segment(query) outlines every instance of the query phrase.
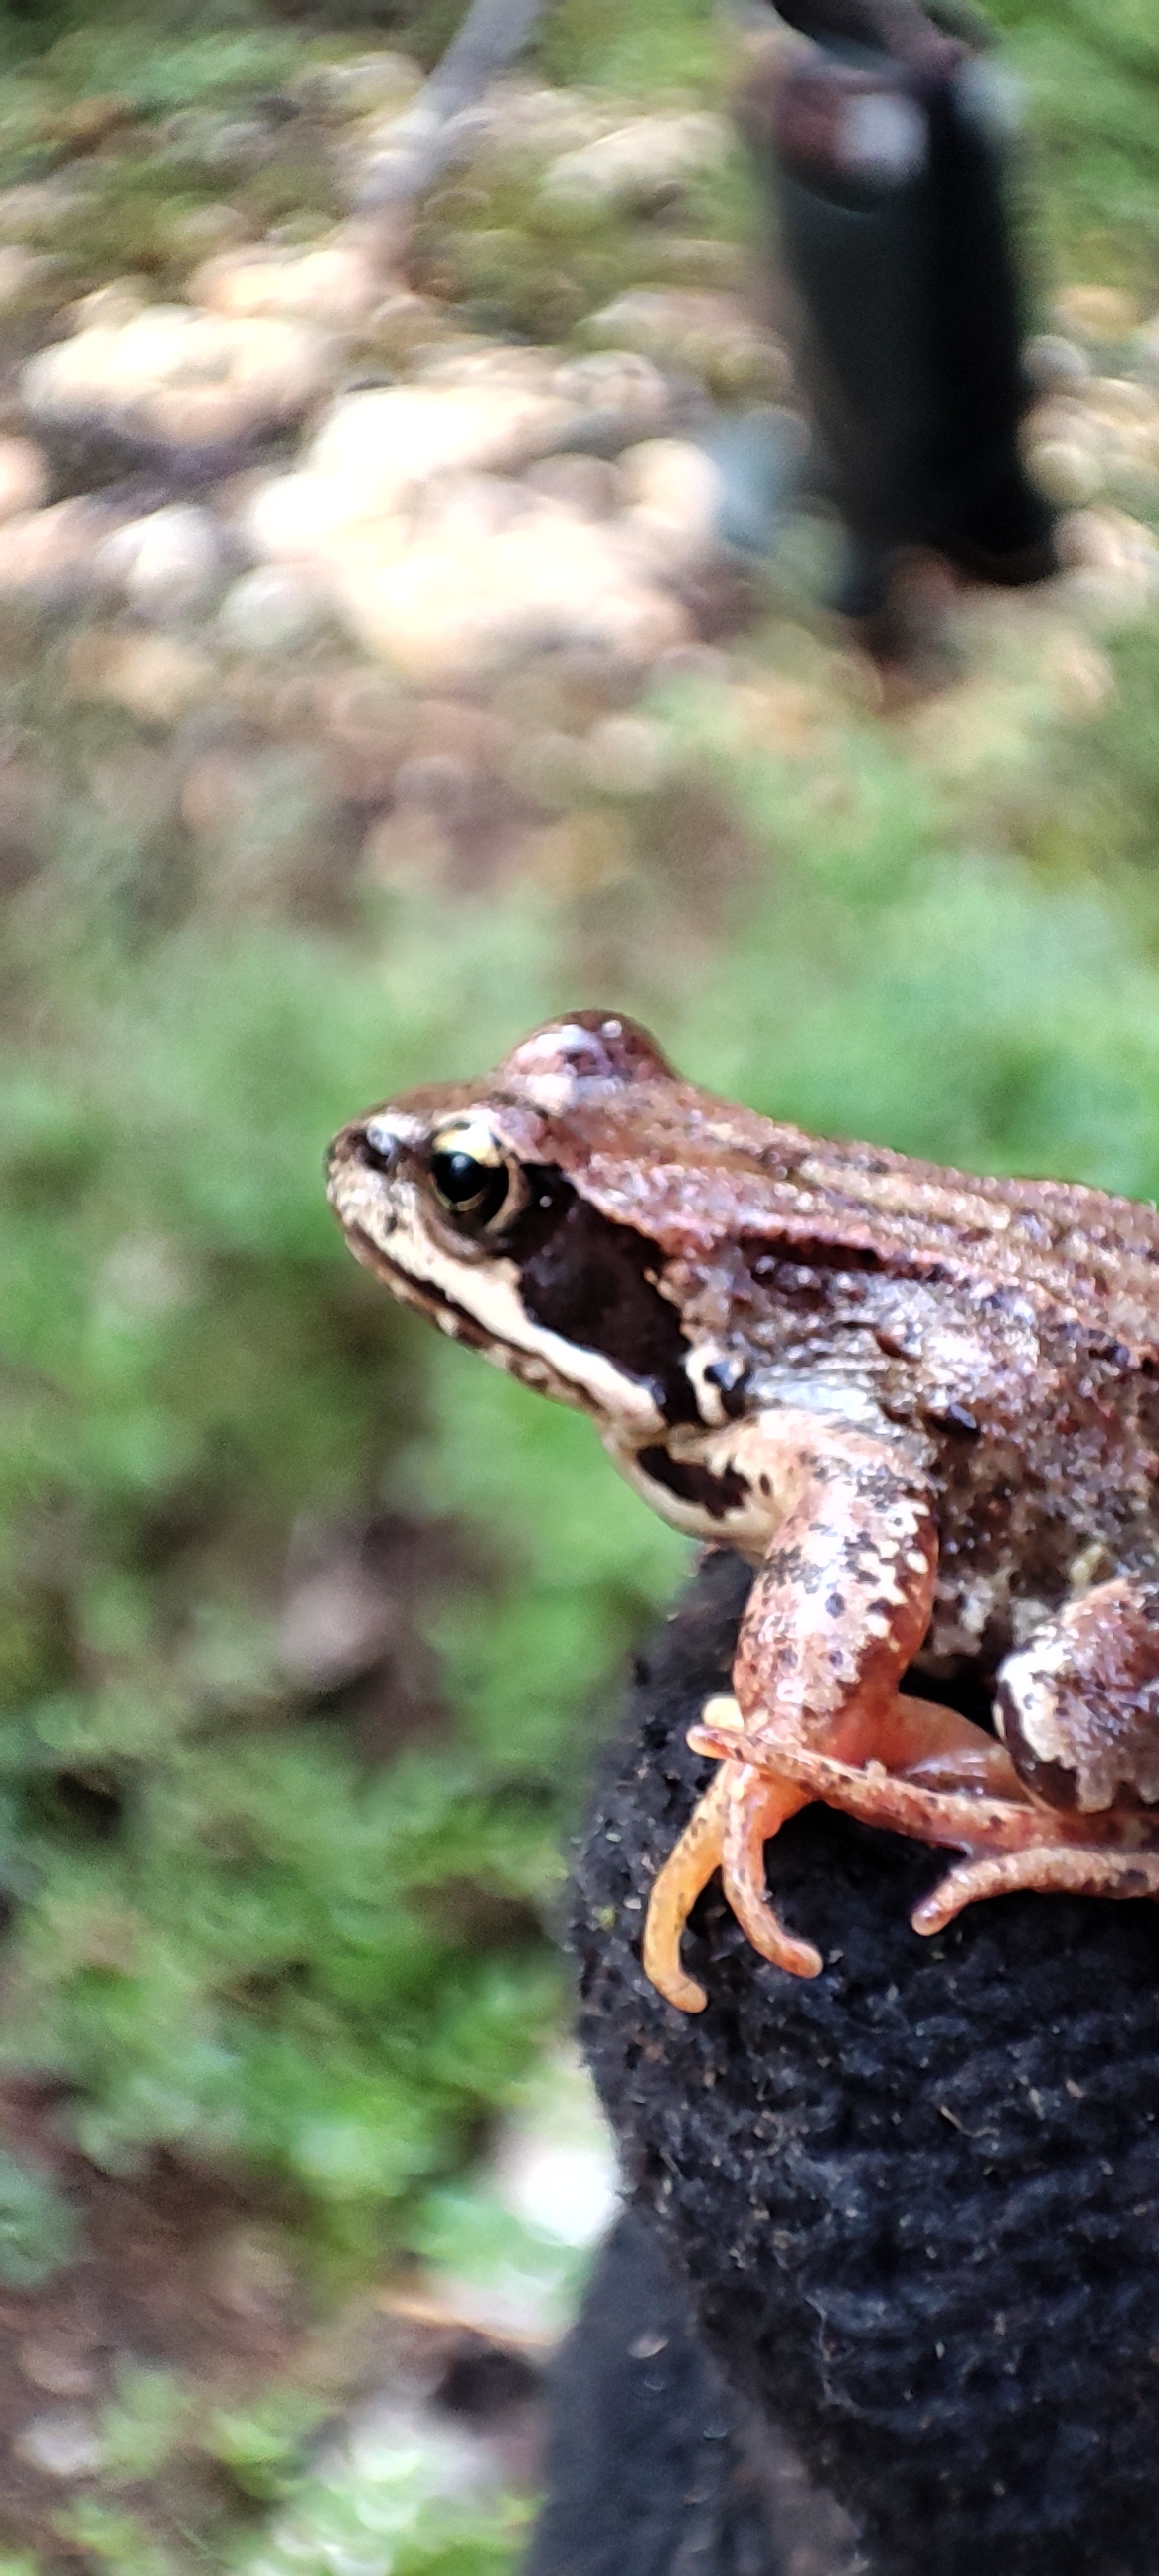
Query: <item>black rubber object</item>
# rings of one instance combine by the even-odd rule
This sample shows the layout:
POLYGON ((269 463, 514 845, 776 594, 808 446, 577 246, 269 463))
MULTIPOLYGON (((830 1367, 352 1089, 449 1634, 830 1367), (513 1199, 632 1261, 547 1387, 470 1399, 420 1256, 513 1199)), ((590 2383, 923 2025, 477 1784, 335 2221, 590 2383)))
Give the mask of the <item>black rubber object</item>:
POLYGON ((604 2250, 580 2318, 552 2370, 545 2469, 548 2497, 523 2576, 789 2576, 787 2559, 774 2536, 767 2465, 750 2413, 730 2391, 697 2337, 690 2301, 664 2260, 654 2228, 632 2214, 619 2223, 604 2250))
MULTIPOLYGON (((1154 2576, 1159 2499, 1159 1914, 1153 1906, 1020 1896, 977 1907, 933 1942, 912 1933, 908 1911, 944 1867, 944 1856, 815 1807, 791 1822, 768 1850, 770 1883, 789 1927, 817 1941, 827 1961, 819 1980, 797 1981, 756 1957, 713 1885, 699 1904, 684 1955, 710 1996, 700 2017, 677 2013, 643 1979, 638 1948, 648 1890, 711 1769, 687 1751, 684 1731, 726 1676, 749 1575, 735 1558, 711 1555, 643 1665, 579 1861, 573 1943, 579 1965, 582 2040, 619 2139, 633 2205, 688 2288, 707 2351, 760 2420, 787 2429, 811 2472, 849 2511, 878 2576, 1154 2576)), ((613 2405, 589 2454, 589 2477, 613 2485, 617 2449, 655 2444, 662 2480, 678 2475, 686 2401, 675 2387, 649 2431, 613 2405)), ((635 2558, 536 2559, 537 2576, 677 2576, 682 2557, 635 2558)), ((731 2576, 731 2562, 709 2555, 687 2565, 731 2576)))
POLYGON ((810 56, 757 70, 738 106, 774 220, 778 260, 794 291, 796 356, 818 440, 817 475, 846 522, 852 549, 842 604, 856 617, 877 614, 899 555, 916 548, 936 550, 970 577, 1011 585, 1040 580, 1056 568, 1052 511, 1026 479, 1017 434, 1029 398, 1021 361, 1020 295, 1006 203, 1008 149, 994 116, 994 78, 971 47, 947 37, 909 0, 800 0, 782 13, 816 39, 810 56), (866 115, 901 147, 900 161, 862 162, 843 153, 851 119, 866 115))

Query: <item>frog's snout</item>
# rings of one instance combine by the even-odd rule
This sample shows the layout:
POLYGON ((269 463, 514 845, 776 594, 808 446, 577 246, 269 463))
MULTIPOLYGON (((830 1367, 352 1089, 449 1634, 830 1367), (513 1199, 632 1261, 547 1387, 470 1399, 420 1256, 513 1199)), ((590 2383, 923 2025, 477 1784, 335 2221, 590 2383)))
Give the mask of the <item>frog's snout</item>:
POLYGON ((324 1156, 324 1173, 329 1197, 336 1201, 344 1175, 353 1170, 369 1171, 389 1179, 397 1172, 402 1139, 380 1121, 371 1119, 355 1122, 341 1130, 331 1141, 324 1156))
POLYGON ((401 1142, 398 1134, 380 1121, 372 1121, 347 1131, 351 1156, 364 1168, 389 1178, 393 1176, 398 1166, 401 1142))

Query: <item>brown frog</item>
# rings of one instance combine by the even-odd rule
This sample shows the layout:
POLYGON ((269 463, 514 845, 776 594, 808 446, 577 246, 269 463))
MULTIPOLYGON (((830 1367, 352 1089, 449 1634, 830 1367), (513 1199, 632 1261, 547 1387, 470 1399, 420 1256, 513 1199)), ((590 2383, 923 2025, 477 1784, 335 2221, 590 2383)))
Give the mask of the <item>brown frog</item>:
POLYGON ((652 1889, 643 1959, 658 1990, 687 2011, 706 2000, 679 1962, 682 1925, 713 1870, 757 1951, 796 1974, 817 1974, 821 1956, 782 1926, 767 1898, 764 1844, 811 1799, 963 1854, 912 1919, 931 1934, 971 1902, 1015 1888, 1159 1896, 1159 1212, 1054 1180, 982 1180, 864 1144, 827 1142, 724 1102, 677 1078, 648 1034, 621 1015, 580 1010, 537 1030, 483 1081, 418 1090, 349 1124, 331 1147, 328 1191, 353 1251, 395 1294, 526 1383, 592 1414, 613 1460, 635 1488, 683 1532, 733 1546, 758 1569, 735 1653, 732 1697, 710 1701, 689 1740, 721 1765, 652 1889), (996 1740, 956 1712, 898 1688, 909 1665, 945 1676, 968 1658, 993 1675, 996 1740))

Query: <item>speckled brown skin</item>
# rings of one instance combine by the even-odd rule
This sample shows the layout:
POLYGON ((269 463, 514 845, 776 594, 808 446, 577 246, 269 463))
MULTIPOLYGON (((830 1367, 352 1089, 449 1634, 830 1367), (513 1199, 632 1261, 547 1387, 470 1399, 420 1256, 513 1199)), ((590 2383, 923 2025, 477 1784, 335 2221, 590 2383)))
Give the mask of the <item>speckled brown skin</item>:
POLYGON ((810 1796, 968 1854, 917 1920, 928 1931, 964 1903, 1013 1885, 1159 1894, 1159 1588, 1155 1525, 1159 1427, 1159 1213, 1058 1181, 976 1179, 866 1145, 824 1143, 681 1083, 644 1032, 611 1015, 585 1011, 536 1031, 484 1082, 428 1089, 363 1116, 335 1140, 329 1190, 353 1250, 400 1296, 534 1386, 592 1412, 621 1472, 681 1529, 729 1542, 761 1569, 737 1648, 734 1693, 700 1737, 723 1767, 656 1885, 646 1955, 655 1982, 687 2010, 704 2000, 678 1962, 681 1924, 714 1867, 757 1949, 800 1975, 817 1972, 819 1954, 783 1931, 764 1894, 763 1841, 810 1796), (995 1713, 1007 1750, 897 1687, 908 1662, 946 1673, 967 1656, 999 1678, 995 1713))

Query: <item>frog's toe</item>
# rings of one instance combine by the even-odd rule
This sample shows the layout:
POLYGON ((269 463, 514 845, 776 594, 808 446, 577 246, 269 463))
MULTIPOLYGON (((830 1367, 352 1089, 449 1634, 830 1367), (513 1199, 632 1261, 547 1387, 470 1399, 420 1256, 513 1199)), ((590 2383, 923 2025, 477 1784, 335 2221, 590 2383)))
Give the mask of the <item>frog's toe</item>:
POLYGON ((811 1793, 743 1762, 726 1759, 696 1806, 683 1834, 655 1880, 646 1919, 642 1955, 646 1974, 661 1994, 682 2011, 699 2012, 708 2000, 702 1987, 685 1973, 680 1961, 680 1939, 694 1903, 718 1867, 721 1871, 725 1895, 736 1918, 759 1953, 791 1973, 812 1978, 824 1964, 814 1947, 787 1934, 768 1902, 763 1855, 764 1844, 788 1816, 808 1802, 811 1793))
POLYGON ((1102 1849, 1062 1844, 1050 1844, 972 1857, 953 1868, 910 1917, 914 1930, 926 1936, 939 1932, 971 1904, 997 1896, 1021 1891, 1093 1896, 1122 1899, 1159 1898, 1159 1852, 1102 1849))
POLYGON ((726 1771, 732 1766, 724 1764, 697 1804, 689 1822, 653 1884, 644 1930, 642 1957, 646 1975, 664 1998, 685 2012, 700 2012, 708 2001, 704 1989, 684 1972, 680 1960, 680 1939, 692 1907, 722 1861, 726 1802, 726 1771))
POLYGON ((814 1945, 796 1938, 784 1929, 768 1900, 763 1847, 788 1817, 809 1802, 810 1792, 739 1761, 722 1764, 726 1801, 722 1862, 723 1887, 729 1906, 758 1953, 791 1974, 809 1978, 819 1974, 824 1962, 814 1945))

